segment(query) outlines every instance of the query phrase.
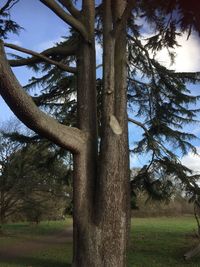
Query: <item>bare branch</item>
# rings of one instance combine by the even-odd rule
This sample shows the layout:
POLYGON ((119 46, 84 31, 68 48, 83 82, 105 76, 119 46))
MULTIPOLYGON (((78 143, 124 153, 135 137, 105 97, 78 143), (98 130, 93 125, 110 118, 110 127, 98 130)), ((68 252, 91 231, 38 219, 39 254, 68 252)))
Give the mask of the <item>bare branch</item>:
MULTIPOLYGON (((55 56, 60 55, 58 56, 63 56, 67 57, 68 56, 75 55, 78 48, 78 42, 74 42, 70 40, 63 46, 61 46, 61 45, 47 49, 40 53, 40 54, 45 56, 47 57, 51 56, 55 56)), ((34 56, 29 58, 25 58, 14 60, 9 60, 9 62, 12 67, 16 67, 21 66, 33 64, 42 62, 44 60, 42 60, 36 56, 34 56)))
POLYGON ((29 95, 25 93, 23 89, 15 77, 7 61, 3 45, 3 42, 0 42, 0 93, 6 102, 19 119, 31 129, 41 135, 52 141, 58 145, 65 148, 74 153, 79 153, 83 148, 86 138, 86 136, 83 131, 73 127, 68 127, 59 123, 53 118, 49 116, 40 110, 35 104, 32 99, 29 95))
POLYGON ((5 11, 8 10, 19 1, 17 0, 18 1, 12 0, 7 0, 7 1, 4 5, 0 10, 0 14, 1 14, 5 11))
POLYGON ((57 66, 61 69, 68 72, 72 73, 76 73, 76 68, 68 66, 59 62, 53 60, 41 54, 31 50, 24 48, 18 46, 13 44, 4 43, 4 47, 5 46, 18 51, 35 56, 43 60, 44 61, 57 66))
POLYGON ((40 2, 41 2, 54 12, 57 16, 67 23, 72 27, 78 31, 86 41, 89 41, 88 33, 85 27, 81 21, 72 16, 65 12, 59 4, 57 4, 55 0, 40 0, 40 2))
POLYGON ((54 65, 58 66, 61 70, 64 70, 68 72, 75 73, 76 73, 76 68, 67 66, 64 64, 57 61, 51 59, 41 54, 31 50, 24 48, 21 47, 13 44, 4 43, 4 46, 8 47, 15 50, 25 53, 30 55, 35 56, 53 65, 54 65))
POLYGON ((77 9, 76 8, 73 4, 71 0, 58 0, 58 2, 60 2, 66 9, 67 7, 67 9, 71 14, 72 15, 76 18, 78 18, 76 19, 80 18, 81 12, 77 9))
POLYGON ((98 64, 97 66, 96 64, 96 69, 102 68, 103 66, 103 64, 98 64))
POLYGON ((148 130, 143 123, 140 122, 131 118, 128 118, 128 121, 131 122, 140 127, 144 130, 147 135, 148 137, 149 135, 149 134, 148 130))

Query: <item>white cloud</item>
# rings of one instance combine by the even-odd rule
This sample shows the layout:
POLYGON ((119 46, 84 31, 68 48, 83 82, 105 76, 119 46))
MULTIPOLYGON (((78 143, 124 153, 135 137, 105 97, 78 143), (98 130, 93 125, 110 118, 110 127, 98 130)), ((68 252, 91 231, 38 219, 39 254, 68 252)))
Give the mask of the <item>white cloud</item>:
POLYGON ((200 42, 199 38, 193 35, 187 40, 187 36, 185 33, 185 35, 178 37, 177 40, 178 42, 181 46, 175 49, 176 55, 175 64, 170 66, 170 60, 168 54, 168 53, 165 48, 160 52, 158 54, 157 58, 161 64, 165 65, 165 66, 180 72, 189 71, 199 71, 200 69, 200 55, 199 50, 200 42))
MULTIPOLYGON (((200 156, 198 155, 193 154, 195 153, 189 152, 188 154, 181 159, 182 164, 186 166, 196 173, 196 172, 200 173, 200 156)), ((197 147, 197 150, 199 154, 200 152, 200 147, 197 147)))

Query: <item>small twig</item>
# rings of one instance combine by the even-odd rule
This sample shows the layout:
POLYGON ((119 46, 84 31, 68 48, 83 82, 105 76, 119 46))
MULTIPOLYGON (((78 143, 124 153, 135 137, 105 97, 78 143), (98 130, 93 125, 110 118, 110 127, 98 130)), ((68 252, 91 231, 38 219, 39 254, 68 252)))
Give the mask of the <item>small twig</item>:
POLYGON ((98 64, 96 67, 96 69, 98 69, 102 67, 104 65, 102 64, 98 64))
POLYGON ((144 125, 144 124, 131 118, 128 118, 128 121, 133 123, 140 127, 144 130, 148 137, 149 135, 150 137, 148 130, 144 125))

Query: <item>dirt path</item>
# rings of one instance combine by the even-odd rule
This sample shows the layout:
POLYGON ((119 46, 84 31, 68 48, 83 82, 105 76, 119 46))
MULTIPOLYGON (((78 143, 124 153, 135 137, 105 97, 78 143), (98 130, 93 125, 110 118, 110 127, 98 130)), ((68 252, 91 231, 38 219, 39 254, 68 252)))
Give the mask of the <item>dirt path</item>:
POLYGON ((72 241, 72 227, 58 233, 47 236, 41 236, 32 240, 31 239, 25 240, 21 240, 17 243, 1 246, 0 247, 0 258, 1 260, 6 259, 13 259, 17 257, 22 257, 31 253, 34 253, 50 247, 72 241))

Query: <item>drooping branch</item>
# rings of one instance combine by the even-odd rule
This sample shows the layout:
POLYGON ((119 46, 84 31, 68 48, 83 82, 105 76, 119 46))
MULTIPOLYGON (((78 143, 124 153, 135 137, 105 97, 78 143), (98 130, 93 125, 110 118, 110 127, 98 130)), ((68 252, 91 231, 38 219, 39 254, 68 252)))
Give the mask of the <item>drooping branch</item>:
POLYGON ((70 15, 66 12, 62 8, 59 4, 57 4, 55 0, 40 0, 40 2, 41 2, 45 5, 50 9, 60 18, 72 27, 79 32, 86 41, 89 41, 88 33, 85 27, 81 21, 70 15))
POLYGON ((143 123, 140 122, 129 117, 128 120, 130 122, 142 128, 144 131, 146 135, 149 142, 151 142, 151 148, 153 152, 156 155, 157 154, 156 151, 161 149, 166 155, 168 155, 172 156, 172 153, 160 142, 151 136, 148 130, 143 123))
POLYGON ((15 50, 37 57, 43 61, 44 61, 57 66, 62 70, 72 73, 76 73, 76 68, 68 66, 60 62, 55 61, 45 56, 44 55, 31 50, 24 48, 18 46, 13 44, 4 43, 4 46, 8 47, 15 50))
POLYGON ((78 18, 76 19, 80 18, 81 13, 80 12, 73 4, 71 0, 58 0, 58 2, 60 2, 66 9, 67 7, 67 9, 71 14, 72 15, 76 18, 78 18))
POLYGON ((43 136, 64 148, 74 153, 78 153, 82 148, 84 144, 86 138, 84 133, 78 129, 73 127, 68 127, 59 123, 54 119, 43 112, 36 106, 32 99, 29 95, 25 93, 23 89, 15 77, 7 61, 2 40, 0 43, 0 93, 4 99, 11 109, 21 121, 31 129, 39 134, 43 136))
POLYGON ((148 137, 149 135, 149 134, 148 130, 143 123, 140 122, 129 117, 128 120, 130 122, 131 122, 136 125, 140 127, 144 130, 148 137))

